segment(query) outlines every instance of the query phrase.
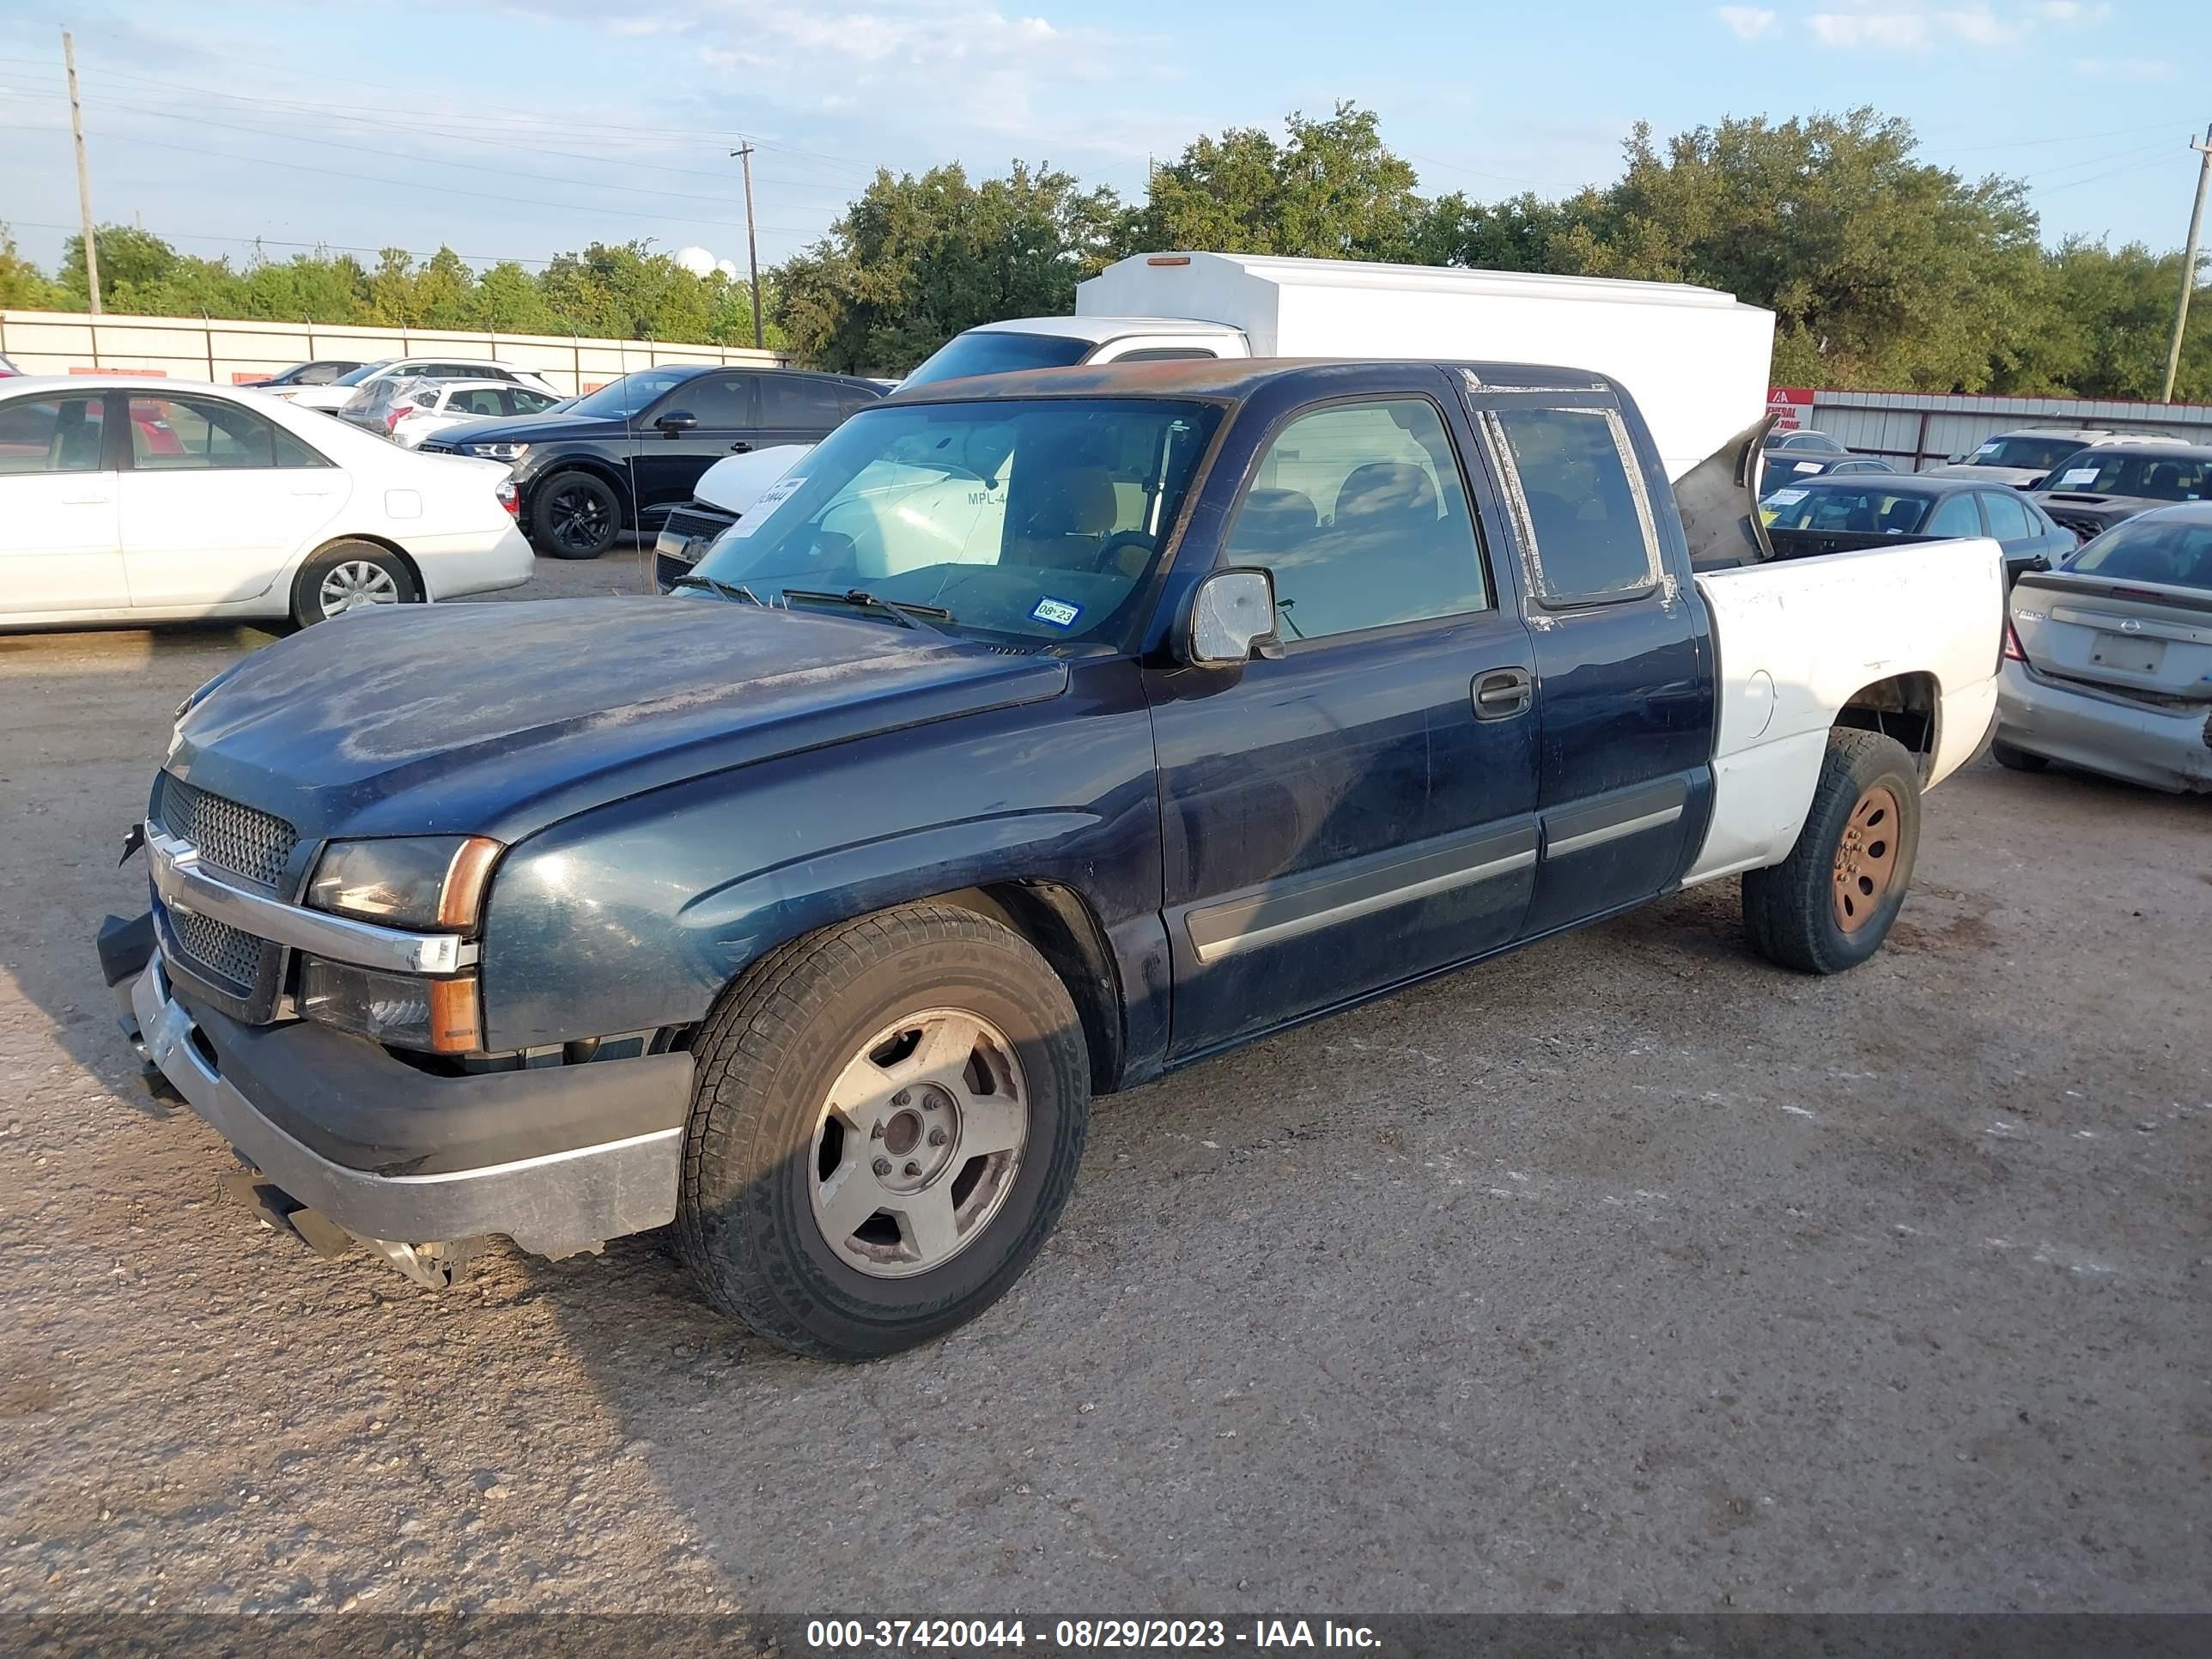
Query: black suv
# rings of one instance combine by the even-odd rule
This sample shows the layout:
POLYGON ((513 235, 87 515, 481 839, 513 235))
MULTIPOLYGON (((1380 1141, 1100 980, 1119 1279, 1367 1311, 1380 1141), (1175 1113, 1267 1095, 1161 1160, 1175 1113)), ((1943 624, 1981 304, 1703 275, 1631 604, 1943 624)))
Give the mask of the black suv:
POLYGON ((427 452, 469 455, 511 462, 520 523, 538 551, 566 559, 595 559, 612 545, 624 527, 649 532, 691 495, 693 486, 707 468, 726 455, 773 445, 817 442, 855 410, 882 398, 885 389, 866 380, 810 372, 672 365, 636 371, 541 416, 472 422, 434 434, 421 446, 427 452))

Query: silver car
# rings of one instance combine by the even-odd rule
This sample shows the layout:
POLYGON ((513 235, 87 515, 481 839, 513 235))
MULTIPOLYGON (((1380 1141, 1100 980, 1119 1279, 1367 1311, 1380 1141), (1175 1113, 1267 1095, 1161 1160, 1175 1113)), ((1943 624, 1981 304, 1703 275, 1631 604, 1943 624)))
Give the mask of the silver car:
POLYGON ((2212 501, 2160 508, 2132 518, 2089 541, 2055 571, 2023 575, 2013 589, 2001 672, 1995 757, 2014 769, 2039 770, 2052 760, 2171 792, 2212 792, 2212 501))

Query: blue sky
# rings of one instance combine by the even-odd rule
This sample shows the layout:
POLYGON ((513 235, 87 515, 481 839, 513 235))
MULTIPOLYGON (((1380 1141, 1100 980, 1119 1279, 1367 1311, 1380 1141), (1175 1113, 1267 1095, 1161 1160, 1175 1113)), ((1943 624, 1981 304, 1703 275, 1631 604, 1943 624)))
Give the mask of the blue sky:
MULTIPOLYGON (((726 154, 741 135, 755 139, 761 259, 771 264, 818 234, 878 163, 905 170, 955 159, 990 172, 1018 155, 1140 194, 1148 155, 1171 155, 1193 135, 1353 99, 1379 112, 1387 141, 1417 165, 1425 192, 1553 193, 1616 175, 1621 138, 1639 118, 1663 134, 1731 115, 1790 115, 1867 103, 1914 120, 1930 158, 1967 173, 2026 175, 2049 240, 2074 233, 2172 247, 2182 241, 2207 106, 2200 66, 2209 33, 2200 0, 1778 0, 1772 5, 1391 3, 1021 0, 998 10, 985 0, 508 0, 196 8, 87 0, 71 4, 99 218, 139 221, 192 252, 244 255, 258 236, 279 257, 296 245, 434 249, 537 261, 592 240, 643 238, 743 260, 738 168, 726 154)), ((26 253, 50 266, 76 218, 56 17, 38 0, 0 5, 0 210, 26 253)))

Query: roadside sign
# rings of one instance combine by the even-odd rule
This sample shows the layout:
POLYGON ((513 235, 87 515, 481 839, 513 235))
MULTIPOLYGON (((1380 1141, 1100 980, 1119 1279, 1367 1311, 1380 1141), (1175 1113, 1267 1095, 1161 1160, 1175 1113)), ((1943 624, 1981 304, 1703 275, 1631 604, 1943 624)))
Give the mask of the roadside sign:
POLYGON ((1814 393, 1811 388, 1773 386, 1769 389, 1768 410, 1778 416, 1777 430, 1797 430, 1809 416, 1814 393))

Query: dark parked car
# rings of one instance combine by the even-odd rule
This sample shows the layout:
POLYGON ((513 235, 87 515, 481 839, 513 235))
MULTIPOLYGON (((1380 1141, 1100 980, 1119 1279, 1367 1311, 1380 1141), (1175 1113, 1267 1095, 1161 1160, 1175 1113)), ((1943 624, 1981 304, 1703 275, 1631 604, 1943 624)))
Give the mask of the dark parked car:
POLYGON ((1762 487, 1776 487, 1815 477, 1896 471, 1892 464, 1881 459, 1855 456, 1830 434, 1811 429, 1772 433, 1763 449, 1762 487))
POLYGON ((884 398, 884 388, 864 379, 807 372, 673 365, 635 372, 546 416, 476 423, 425 440, 422 450, 510 461, 521 524, 538 551, 564 559, 597 559, 625 529, 655 530, 671 510, 690 501, 695 483, 714 461, 760 447, 818 441, 850 414, 884 398))
POLYGON ((2026 571, 2045 569, 2075 550, 2079 538, 2014 489, 1969 481, 1896 474, 1878 477, 1819 477, 1767 489, 1761 497, 1762 516, 1777 558, 1808 556, 1899 543, 1988 536, 2002 549, 2008 584, 2026 571))
POLYGON ((323 386, 333 384, 341 377, 364 367, 359 360, 319 360, 295 365, 274 375, 242 383, 264 388, 285 386, 323 386))
POLYGON ((2052 469, 2048 487, 2029 497, 2051 516, 2086 540, 2141 513, 2175 503, 2212 500, 2212 445, 2084 449, 2052 469))

